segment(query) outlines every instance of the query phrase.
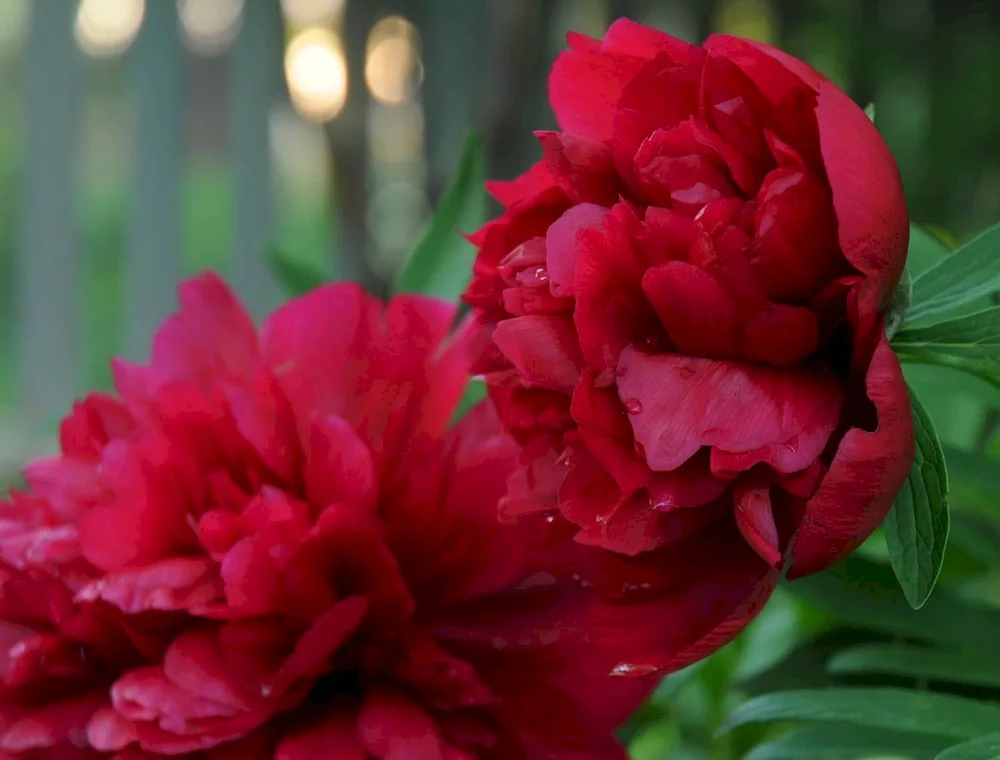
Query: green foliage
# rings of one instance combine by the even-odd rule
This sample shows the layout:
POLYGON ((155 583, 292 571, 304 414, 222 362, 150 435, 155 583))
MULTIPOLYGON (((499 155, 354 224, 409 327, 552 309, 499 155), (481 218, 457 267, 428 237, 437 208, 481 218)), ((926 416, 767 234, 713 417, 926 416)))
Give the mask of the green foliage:
POLYGON ((732 712, 725 725, 727 730, 747 723, 771 721, 845 722, 853 725, 959 739, 971 739, 1000 725, 1000 706, 952 695, 895 688, 856 688, 844 687, 814 690, 796 690, 770 694, 745 702, 732 712))
POLYGON ((921 328, 904 329, 892 340, 893 347, 902 359, 952 367, 982 377, 990 382, 996 383, 1000 377, 1000 307, 994 307, 972 314, 921 328))
POLYGON ((937 755, 936 760, 995 760, 1000 757, 1000 732, 994 732, 951 747, 937 755))
POLYGON ((1000 224, 987 230, 959 248, 925 271, 913 280, 913 294, 909 318, 911 324, 952 313, 1000 290, 1000 224))
POLYGON ((300 296, 333 279, 332 272, 321 268, 317 262, 295 257, 285 250, 273 245, 267 248, 266 255, 273 271, 286 292, 291 297, 300 296))
POLYGON ((911 678, 996 688, 1000 688, 1000 660, 992 659, 954 648, 942 649, 931 647, 900 644, 867 644, 845 649, 830 659, 828 666, 831 672, 841 674, 879 673, 897 675, 911 678))
POLYGON ((460 159, 458 170, 421 239, 400 271, 395 286, 396 292, 418 292, 455 300, 461 295, 470 279, 475 247, 462 237, 462 233, 471 233, 484 222, 486 210, 486 196, 483 187, 485 176, 485 156, 483 140, 477 133, 472 133, 467 140, 460 159))
POLYGON ((920 608, 927 601, 940 575, 950 527, 947 499, 948 491, 948 478, 944 454, 932 420, 917 398, 911 394, 914 423, 915 455, 909 476, 883 525, 890 561, 907 599, 914 608, 920 608))
POLYGON ((869 757, 907 757, 916 760, 931 760, 940 751, 948 747, 950 740, 888 729, 835 724, 809 726, 798 729, 779 739, 761 745, 745 756, 744 760, 801 760, 806 757, 815 760, 850 760, 869 757))

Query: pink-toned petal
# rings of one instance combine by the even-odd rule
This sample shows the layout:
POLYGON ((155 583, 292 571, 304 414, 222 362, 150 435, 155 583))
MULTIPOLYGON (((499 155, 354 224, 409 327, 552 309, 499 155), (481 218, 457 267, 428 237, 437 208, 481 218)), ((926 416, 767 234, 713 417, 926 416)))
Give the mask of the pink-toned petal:
POLYGON ((107 694, 99 690, 68 698, 53 694, 54 700, 31 710, 25 715, 0 728, 0 751, 15 753, 26 752, 37 749, 49 750, 65 740, 78 741, 85 736, 87 722, 107 701, 107 694))
POLYGON ((191 693, 198 694, 216 703, 239 710, 249 710, 254 705, 241 690, 236 676, 228 670, 216 637, 209 630, 192 630, 183 633, 171 643, 163 658, 163 673, 168 680, 182 689, 191 693))
POLYGON ((320 287, 306 295, 288 302, 272 314, 261 327, 261 354, 266 365, 282 387, 295 413, 304 436, 314 415, 336 414, 347 417, 357 409, 360 383, 369 375, 370 355, 382 312, 379 302, 354 284, 333 284, 320 287))
POLYGON ((682 353, 713 358, 734 358, 737 353, 736 341, 738 309, 736 302, 724 287, 703 269, 681 261, 673 261, 648 270, 643 277, 643 291, 657 312, 668 335, 682 353))
POLYGON ((373 508, 377 498, 377 491, 374 464, 368 447, 345 420, 335 415, 316 420, 309 433, 305 473, 306 499, 318 509, 335 502, 345 502, 373 508))
POLYGON ((233 291, 218 275, 210 272, 185 281, 178 288, 180 307, 178 312, 164 321, 154 337, 151 364, 152 371, 164 377, 188 380, 203 388, 209 388, 215 381, 239 379, 249 373, 257 354, 256 330, 247 312, 233 291))
POLYGON ((784 473, 802 469, 822 453, 839 420, 842 392, 839 379, 829 370, 804 368, 781 370, 766 367, 672 355, 649 356, 629 347, 623 352, 620 362, 628 371, 618 379, 618 390, 624 404, 636 412, 629 417, 637 441, 643 445, 647 462, 653 470, 668 471, 676 469, 704 446, 713 446, 713 471, 717 473, 765 462, 784 473))
POLYGON ((667 54, 672 62, 685 66, 693 63, 700 59, 701 53, 697 46, 679 39, 657 29, 637 23, 627 18, 620 18, 612 23, 604 36, 601 47, 605 52, 643 57, 647 59, 652 59, 662 54, 667 54))
POLYGON ((170 682, 159 667, 149 666, 129 671, 117 679, 110 689, 111 702, 114 708, 123 718, 134 721, 159 721, 162 727, 168 729, 181 729, 186 721, 202 718, 229 717, 239 712, 233 706, 219 703, 198 692, 189 692, 170 682))
POLYGON ((591 203, 583 203, 572 207, 549 227, 545 240, 546 252, 546 265, 552 284, 552 293, 559 297, 572 295, 576 261, 579 249, 578 234, 582 229, 602 228, 604 218, 609 208, 591 203))
POLYGON ((735 520, 738 528, 746 541, 763 560, 776 569, 780 567, 782 556, 780 548, 778 531, 772 509, 770 494, 770 484, 750 477, 742 479, 735 485, 733 495, 735 520))
POLYGON ((494 331, 494 341, 507 358, 512 362, 527 385, 570 394, 579 378, 582 362, 575 332, 571 321, 562 317, 533 315, 503 320, 494 331))
POLYGON ((634 53, 623 55, 610 55, 593 48, 582 49, 576 48, 561 53, 554 63, 549 76, 549 100, 561 130, 594 141, 603 142, 611 139, 614 132, 614 120, 616 107, 625 86, 648 62, 634 53))
POLYGON ((280 741, 274 755, 274 760, 353 760, 367 760, 367 755, 358 738, 355 724, 356 720, 355 716, 347 710, 335 710, 332 714, 323 717, 307 727, 298 729, 280 741))
POLYGON ((134 742, 137 737, 132 722, 122 717, 110 707, 103 707, 94 713, 87 726, 87 740, 92 748, 99 751, 110 752, 121 750, 134 742))
POLYGON ((401 693, 386 689, 373 689, 365 698, 358 717, 358 736, 366 751, 377 760, 409 760, 414 757, 423 760, 443 760, 441 741, 432 718, 418 705, 401 693))
POLYGON ((294 483, 294 479, 301 465, 301 453, 294 416, 280 385, 258 364, 243 383, 225 383, 221 388, 240 433, 256 452, 267 467, 285 481, 294 483))
POLYGON ((182 610, 206 604, 212 601, 222 589, 217 578, 215 562, 207 558, 191 557, 175 557, 139 568, 112 572, 85 586, 76 593, 76 601, 87 602, 101 600, 112 604, 129 615, 151 610, 182 610))
POLYGON ((878 417, 877 428, 873 431, 857 428, 850 429, 841 441, 828 471, 815 495, 807 502, 804 516, 792 544, 792 564, 788 577, 795 578, 819 571, 851 552, 865 540, 884 519, 908 475, 914 454, 914 430, 909 395, 899 362, 883 333, 868 370, 866 380, 867 396, 874 405, 878 417))

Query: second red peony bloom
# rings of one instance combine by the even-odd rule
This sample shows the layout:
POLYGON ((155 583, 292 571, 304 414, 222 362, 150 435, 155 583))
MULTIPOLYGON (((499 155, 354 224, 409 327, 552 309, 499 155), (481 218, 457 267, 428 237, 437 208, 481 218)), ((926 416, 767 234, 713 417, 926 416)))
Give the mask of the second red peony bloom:
POLYGON ((480 331, 475 369, 485 376, 505 424, 524 447, 501 511, 509 518, 538 511, 569 521, 578 541, 648 562, 689 552, 692 541, 702 547, 685 571, 691 579, 710 576, 722 565, 743 563, 736 584, 763 594, 782 568, 795 577, 821 570, 859 545, 884 519, 913 459, 913 431, 908 390, 885 333, 886 312, 903 270, 908 240, 908 217, 897 167, 870 119, 845 94, 805 64, 763 44, 717 35, 699 47, 622 19, 600 41, 573 34, 550 74, 550 99, 562 131, 539 134, 544 158, 519 179, 490 186, 506 211, 473 237, 480 250, 466 300, 476 311, 480 331), (728 545, 732 525, 742 537, 742 550, 728 545))

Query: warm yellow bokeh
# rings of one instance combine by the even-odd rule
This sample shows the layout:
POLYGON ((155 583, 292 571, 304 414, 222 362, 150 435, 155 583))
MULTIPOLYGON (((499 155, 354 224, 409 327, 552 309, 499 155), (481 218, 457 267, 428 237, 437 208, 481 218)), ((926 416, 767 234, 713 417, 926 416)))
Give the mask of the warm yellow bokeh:
POLYGON ((345 4, 345 0, 281 0, 282 11, 288 24, 294 27, 301 27, 328 24, 338 17, 345 4))
POLYGON ((389 16, 380 20, 373 28, 368 38, 365 72, 366 84, 373 97, 385 105, 399 105, 411 99, 422 75, 419 34, 413 24, 401 16, 389 16))
POLYGON ((127 50, 139 32, 145 12, 145 0, 81 0, 78 7, 74 30, 76 41, 83 52, 94 57, 113 57, 127 50))
POLYGON ((292 103, 303 116, 315 121, 326 121, 334 118, 342 109, 346 101, 348 88, 346 63, 341 42, 335 33, 326 28, 314 27, 299 32, 289 43, 285 57, 285 73, 292 103))
POLYGON ((244 6, 244 0, 177 0, 180 19, 186 45, 194 52, 205 55, 221 53, 232 44, 238 35, 244 6))

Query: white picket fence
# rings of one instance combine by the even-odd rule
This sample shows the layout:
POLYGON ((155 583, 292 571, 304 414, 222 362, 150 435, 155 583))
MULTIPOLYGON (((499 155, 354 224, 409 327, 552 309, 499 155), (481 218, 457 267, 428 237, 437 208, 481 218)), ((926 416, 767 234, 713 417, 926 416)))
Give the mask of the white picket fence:
MULTIPOLYGON (((32 0, 25 43, 19 59, 22 128, 16 235, 13 323, 16 394, 4 404, 11 410, 4 437, 12 453, 0 458, 17 457, 25 446, 33 446, 33 432, 52 425, 81 391, 83 283, 86 274, 81 241, 80 143, 86 62, 74 40, 75 0, 32 0)), ((145 355, 155 325, 175 306, 175 286, 182 275, 182 188, 186 127, 185 69, 189 62, 182 42, 177 6, 173 0, 146 0, 143 23, 125 64, 126 94, 135 117, 129 142, 127 216, 122 265, 122 352, 135 358, 145 355)), ((277 0, 247 0, 238 37, 226 54, 229 164, 231 173, 233 212, 228 274, 253 311, 258 314, 273 305, 277 292, 262 252, 272 237, 275 220, 268 115, 281 86, 282 22, 277 0)))

